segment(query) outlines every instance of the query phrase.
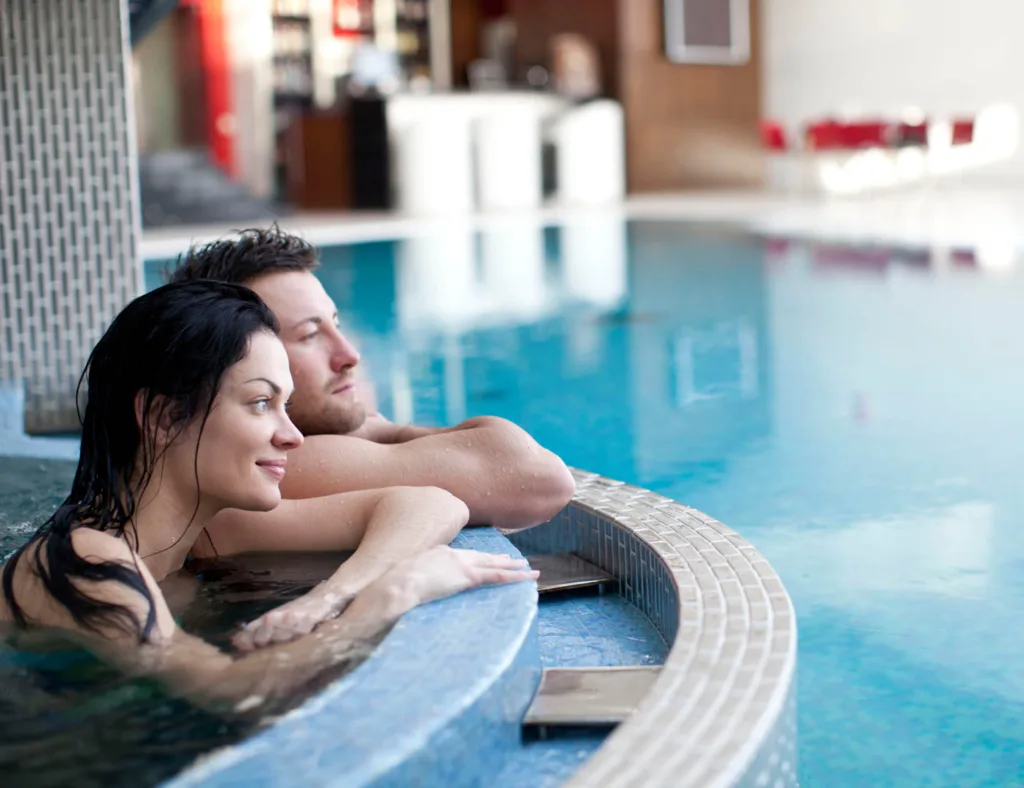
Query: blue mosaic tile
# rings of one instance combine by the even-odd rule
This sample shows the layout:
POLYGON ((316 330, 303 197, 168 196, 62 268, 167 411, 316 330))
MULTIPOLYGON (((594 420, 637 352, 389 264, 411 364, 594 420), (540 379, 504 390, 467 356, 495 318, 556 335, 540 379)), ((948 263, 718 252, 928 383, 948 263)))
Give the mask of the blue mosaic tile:
POLYGON ((504 767, 489 785, 493 788, 556 788, 566 782, 581 765, 597 751, 607 736, 607 731, 602 729, 569 729, 564 731, 552 730, 548 739, 524 742, 519 752, 504 767))
POLYGON ((604 569, 619 579, 619 591, 622 597, 645 615, 668 643, 674 639, 678 624, 678 606, 677 591, 668 569, 650 546, 608 518, 579 507, 565 509, 549 523, 511 536, 511 541, 526 555, 545 553, 572 552, 604 569))
POLYGON ((602 593, 542 596, 539 613, 539 628, 541 660, 544 667, 583 667, 649 665, 663 664, 669 650, 660 634, 641 612, 618 594, 607 592, 602 593))
MULTIPOLYGON (((170 782, 171 786, 375 785, 382 786, 486 784, 509 749, 519 747, 520 721, 539 683, 540 667, 537 633, 537 594, 534 582, 476 590, 417 608, 404 617, 363 665, 272 726, 241 745, 222 751, 170 782)), ((518 554, 508 541, 492 529, 467 529, 453 544, 498 553, 518 554)))

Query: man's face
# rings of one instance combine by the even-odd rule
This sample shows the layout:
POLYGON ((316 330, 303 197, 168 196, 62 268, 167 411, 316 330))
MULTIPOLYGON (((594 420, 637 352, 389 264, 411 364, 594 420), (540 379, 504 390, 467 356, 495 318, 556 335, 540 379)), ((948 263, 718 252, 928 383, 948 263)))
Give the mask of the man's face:
POLYGON ((247 283, 267 304, 276 315, 281 325, 280 337, 287 352, 291 373, 295 386, 288 412, 295 425, 306 435, 348 433, 360 427, 366 419, 365 407, 357 398, 355 382, 355 368, 360 359, 359 353, 339 330, 337 309, 313 273, 302 271, 287 271, 264 275, 247 283))

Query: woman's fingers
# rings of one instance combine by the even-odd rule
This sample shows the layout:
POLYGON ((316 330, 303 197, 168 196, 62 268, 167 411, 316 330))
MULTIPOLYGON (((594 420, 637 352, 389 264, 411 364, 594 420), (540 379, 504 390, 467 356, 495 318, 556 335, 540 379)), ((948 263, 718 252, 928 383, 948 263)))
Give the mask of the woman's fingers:
POLYGON ((291 610, 283 608, 269 612, 246 625, 231 639, 236 648, 243 651, 248 651, 274 644, 286 643, 311 632, 322 619, 312 613, 291 610))

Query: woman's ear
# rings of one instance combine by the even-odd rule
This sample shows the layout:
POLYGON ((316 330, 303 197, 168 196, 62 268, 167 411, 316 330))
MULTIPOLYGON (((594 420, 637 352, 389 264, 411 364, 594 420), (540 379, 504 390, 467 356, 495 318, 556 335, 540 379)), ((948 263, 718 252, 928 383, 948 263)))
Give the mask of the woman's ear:
POLYGON ((174 424, 172 409, 166 397, 158 395, 150 399, 147 390, 141 390, 136 393, 134 400, 135 419, 140 432, 144 439, 151 439, 159 446, 165 445, 169 438, 174 424))
POLYGON ((147 392, 144 390, 139 390, 135 395, 133 400, 134 412, 137 427, 141 433, 145 424, 144 414, 146 403, 147 392))

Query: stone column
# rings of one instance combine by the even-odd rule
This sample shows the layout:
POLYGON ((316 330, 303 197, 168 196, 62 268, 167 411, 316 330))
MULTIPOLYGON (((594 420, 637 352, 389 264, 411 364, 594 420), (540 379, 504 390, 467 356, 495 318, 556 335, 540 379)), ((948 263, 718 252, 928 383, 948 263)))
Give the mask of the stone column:
POLYGON ((142 275, 138 249, 140 227, 134 131, 132 125, 127 1, 121 0, 0 0, 0 389, 24 385, 26 429, 31 432, 57 432, 76 429, 75 388, 91 348, 118 311, 142 290, 142 275))

